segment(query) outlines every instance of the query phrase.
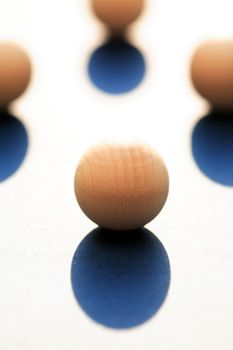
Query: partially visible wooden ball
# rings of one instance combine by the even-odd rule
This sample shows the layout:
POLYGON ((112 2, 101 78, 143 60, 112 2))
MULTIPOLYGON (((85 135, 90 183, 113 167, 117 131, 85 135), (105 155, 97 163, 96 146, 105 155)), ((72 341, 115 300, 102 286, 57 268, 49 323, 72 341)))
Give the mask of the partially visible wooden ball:
POLYGON ((193 56, 191 64, 191 75, 193 83, 198 92, 213 105, 221 108, 228 109, 233 107, 233 40, 217 41, 209 41, 202 44, 198 47, 193 56))
POLYGON ((159 155, 150 148, 143 145, 103 145, 93 148, 85 154, 77 168, 75 176, 75 192, 77 200, 81 208, 89 218, 101 227, 114 230, 130 230, 142 227, 153 219, 161 210, 165 203, 168 193, 169 181, 167 169, 159 155))
POLYGON ((4 108, 11 102, 20 96, 24 91, 28 85, 30 79, 31 73, 31 67, 29 58, 26 52, 19 46, 15 44, 7 42, 1 42, 0 45, 0 108, 4 108))
POLYGON ((141 13, 143 9, 144 4, 144 0, 92 0, 92 5, 95 15, 103 22, 108 26, 111 31, 115 32, 119 32, 124 31, 126 27, 137 19, 141 13))

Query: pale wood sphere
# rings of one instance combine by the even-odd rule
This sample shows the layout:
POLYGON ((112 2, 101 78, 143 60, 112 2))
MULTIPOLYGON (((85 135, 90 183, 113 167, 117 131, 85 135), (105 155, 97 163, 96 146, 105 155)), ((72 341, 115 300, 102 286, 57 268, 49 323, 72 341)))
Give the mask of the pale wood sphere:
POLYGON ((137 19, 141 13, 143 9, 144 4, 144 0, 92 0, 92 5, 94 12, 98 18, 108 26, 111 31, 116 32, 120 32, 124 30, 127 26, 137 19))
POLYGON ((8 104, 17 98, 23 93, 27 86, 29 82, 31 74, 31 68, 30 61, 26 52, 19 46, 13 43, 5 42, 1 42, 0 45, 0 108, 6 107, 8 104))
POLYGON ((213 105, 221 108, 228 109, 233 107, 233 40, 217 40, 213 41, 209 41, 202 44, 198 47, 193 56, 191 64, 191 75, 193 83, 198 92, 213 105))
POLYGON ((167 169, 159 155, 155 152, 150 147, 142 145, 100 145, 87 152, 81 160, 77 168, 75 176, 75 192, 77 200, 81 208, 89 218, 101 227, 113 230, 132 230, 142 227, 153 219, 161 210, 165 203, 168 193, 169 181, 167 169))

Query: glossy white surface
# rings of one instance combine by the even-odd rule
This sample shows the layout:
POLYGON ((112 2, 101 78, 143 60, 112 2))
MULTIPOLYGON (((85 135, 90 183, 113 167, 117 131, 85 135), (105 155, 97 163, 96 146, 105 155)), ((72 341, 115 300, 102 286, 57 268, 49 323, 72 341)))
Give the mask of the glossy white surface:
POLYGON ((233 36, 232 15, 232 0, 213 1, 149 0, 143 17, 132 29, 132 42, 144 52, 148 70, 144 82, 133 92, 120 96, 107 95, 96 89, 88 79, 86 65, 92 50, 102 43, 100 24, 91 16, 87 0, 40 0, 0 0, 0 39, 14 40, 21 44, 30 52, 34 67, 34 78, 27 92, 13 107, 13 111, 27 127, 30 139, 29 152, 21 168, 8 180, 0 184, 0 274, 1 278, 0 299, 0 347, 5 350, 50 349, 63 350, 116 349, 203 350, 229 350, 233 343, 233 305, 232 301, 233 283, 232 225, 233 189, 214 183, 199 171, 192 157, 190 144, 192 129, 207 110, 205 103, 192 89, 188 73, 190 54, 199 42, 210 37, 233 36), (170 175, 171 186, 168 201, 161 213, 148 227, 162 241, 170 258, 172 278, 169 294, 163 306, 154 318, 140 327, 127 331, 115 331, 96 324, 84 314, 73 297, 70 280, 70 264, 75 250, 81 239, 96 226, 84 216, 76 203, 73 188, 73 177, 77 163, 84 151, 97 141, 123 140, 145 141, 160 152, 167 164, 170 175))

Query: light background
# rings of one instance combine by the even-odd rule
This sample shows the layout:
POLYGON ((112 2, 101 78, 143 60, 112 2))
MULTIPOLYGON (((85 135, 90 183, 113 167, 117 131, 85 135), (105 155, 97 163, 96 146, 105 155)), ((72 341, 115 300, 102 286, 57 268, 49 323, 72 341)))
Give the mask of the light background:
POLYGON ((33 80, 27 92, 13 107, 13 111, 27 127, 30 139, 29 151, 26 160, 16 174, 0 185, 0 348, 6 350, 30 350, 117 349, 202 350, 229 350, 233 343, 233 278, 232 227, 233 189, 216 184, 200 172, 193 160, 191 152, 191 133, 199 118, 205 115, 208 106, 192 89, 188 72, 191 52, 199 42, 210 37, 233 36, 232 12, 233 8, 232 0, 213 1, 157 0, 148 0, 143 17, 132 27, 131 40, 142 51, 147 62, 147 74, 143 83, 133 92, 120 96, 107 95, 96 89, 88 79, 86 67, 91 51, 102 43, 102 28, 90 12, 89 1, 77 0, 20 0, 0 0, 0 39, 16 40, 30 52, 34 68, 33 80), (172 278, 168 297, 157 315, 145 324, 132 330, 116 331, 105 328, 95 323, 84 314, 73 297, 70 280, 70 267, 73 254, 80 241, 96 226, 84 216, 76 203, 73 190, 73 177, 76 166, 83 152, 95 142, 121 140, 137 140, 149 143, 161 153, 167 163, 171 182, 169 199, 161 214, 148 227, 162 241, 170 258, 172 278))

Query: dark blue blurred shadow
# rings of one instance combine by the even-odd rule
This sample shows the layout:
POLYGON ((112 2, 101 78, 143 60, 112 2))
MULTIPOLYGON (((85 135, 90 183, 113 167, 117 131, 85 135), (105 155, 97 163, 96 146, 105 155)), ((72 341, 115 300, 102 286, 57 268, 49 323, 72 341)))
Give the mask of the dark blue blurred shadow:
POLYGON ((15 173, 20 166, 24 159, 28 148, 28 137, 27 132, 23 124, 16 118, 7 112, 5 111, 0 111, 0 182, 5 180, 15 173))
POLYGON ((192 150, 195 161, 204 174, 214 181, 226 186, 233 186, 233 112, 226 112, 214 110, 199 121, 193 130, 192 139, 192 150))
POLYGON ((159 309, 166 298, 170 282, 170 266, 168 257, 165 249, 160 241, 149 231, 145 229, 128 232, 117 232, 105 230, 97 228, 85 237, 78 247, 74 255, 71 268, 71 278, 74 295, 82 308, 93 320, 108 327, 119 329, 134 327, 143 323, 155 314, 159 309))
POLYGON ((140 84, 144 77, 146 69, 144 58, 142 54, 139 50, 128 43, 124 40, 118 39, 111 39, 95 50, 91 56, 88 66, 88 70, 90 78, 95 86, 107 93, 114 94, 120 94, 128 92, 135 88, 140 84))

